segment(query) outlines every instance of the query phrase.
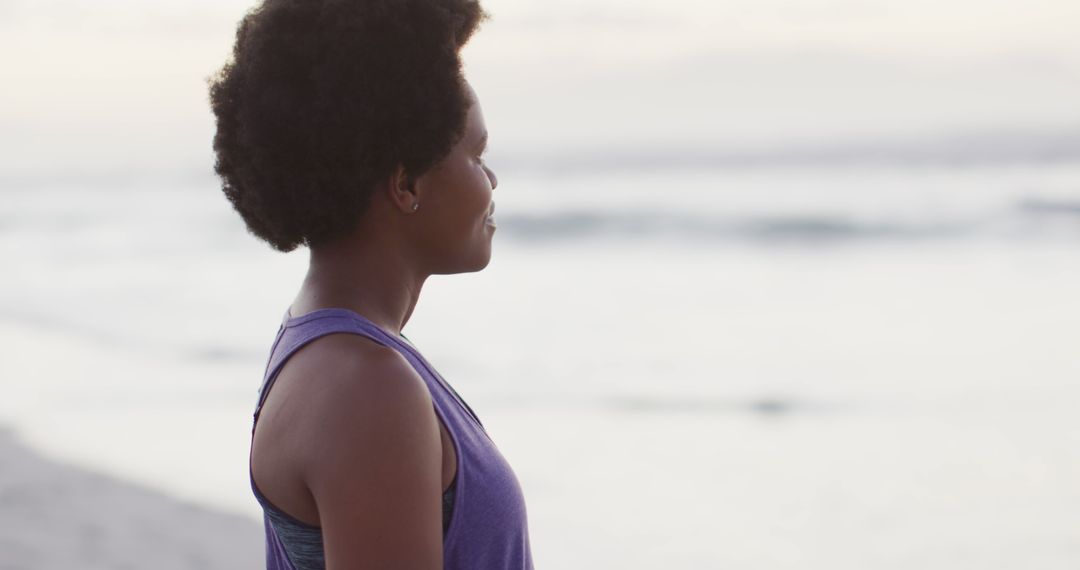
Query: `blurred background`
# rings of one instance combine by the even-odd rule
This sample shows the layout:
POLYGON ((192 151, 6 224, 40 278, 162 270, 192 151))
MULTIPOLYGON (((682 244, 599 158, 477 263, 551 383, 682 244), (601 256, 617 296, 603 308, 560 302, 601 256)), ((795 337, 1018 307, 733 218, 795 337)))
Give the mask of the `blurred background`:
MULTIPOLYGON (((463 53, 491 130, 490 164, 500 177, 493 263, 480 274, 432 277, 405 332, 475 408, 520 477, 528 503, 535 561, 539 568, 942 569, 1074 569, 1080 561, 1080 130, 1080 4, 1073 0, 803 0, 619 0, 485 0, 492 17, 463 53)), ((247 234, 213 176, 212 123, 204 81, 225 63, 248 0, 0 0, 0 351, 0 568, 170 568, 257 568, 262 560, 261 512, 248 487, 247 456, 253 407, 273 335, 304 274, 307 252, 276 253, 247 234)))

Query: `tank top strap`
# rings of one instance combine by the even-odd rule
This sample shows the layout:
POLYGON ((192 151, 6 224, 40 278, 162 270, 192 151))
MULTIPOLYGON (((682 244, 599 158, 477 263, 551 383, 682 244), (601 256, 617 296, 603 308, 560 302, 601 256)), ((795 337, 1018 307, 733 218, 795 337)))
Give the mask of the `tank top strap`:
MULTIPOLYGON (((386 332, 363 316, 348 309, 328 308, 314 311, 295 318, 286 312, 271 349, 253 418, 253 430, 272 385, 285 363, 293 354, 312 341, 327 335, 341 333, 357 334, 399 352, 424 379, 431 389, 448 397, 483 430, 482 422, 471 408, 461 397, 438 373, 409 341, 386 332)), ((435 401, 444 399, 436 396, 435 401)))
POLYGON ((331 308, 317 310, 295 318, 286 312, 271 349, 253 418, 256 422, 274 381, 287 360, 299 350, 314 340, 331 334, 348 333, 363 336, 377 343, 399 351, 400 341, 395 342, 392 336, 365 318, 351 311, 344 309, 331 308))

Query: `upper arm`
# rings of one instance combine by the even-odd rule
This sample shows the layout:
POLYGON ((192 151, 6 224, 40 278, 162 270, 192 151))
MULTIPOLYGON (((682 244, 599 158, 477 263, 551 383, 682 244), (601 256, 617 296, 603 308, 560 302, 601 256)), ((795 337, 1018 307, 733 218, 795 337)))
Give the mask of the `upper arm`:
POLYGON ((380 568, 434 570, 442 568, 441 481, 441 438, 430 395, 423 380, 398 352, 350 335, 325 344, 328 351, 319 361, 319 378, 312 383, 311 412, 304 416, 313 422, 305 431, 312 435, 304 464, 304 478, 318 508, 323 537, 327 570, 355 570, 380 568))

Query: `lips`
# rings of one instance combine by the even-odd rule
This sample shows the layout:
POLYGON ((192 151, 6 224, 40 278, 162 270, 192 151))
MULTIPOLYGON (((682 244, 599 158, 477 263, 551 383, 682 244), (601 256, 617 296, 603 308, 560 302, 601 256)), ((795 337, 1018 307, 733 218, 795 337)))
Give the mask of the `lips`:
POLYGON ((493 216, 495 208, 494 202, 491 207, 485 220, 485 223, 492 226, 496 226, 495 220, 493 216))

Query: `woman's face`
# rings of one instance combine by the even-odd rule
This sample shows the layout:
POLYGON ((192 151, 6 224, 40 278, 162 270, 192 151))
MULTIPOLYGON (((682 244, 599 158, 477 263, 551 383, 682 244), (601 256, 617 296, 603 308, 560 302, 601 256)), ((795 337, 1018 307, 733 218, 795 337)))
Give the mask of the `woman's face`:
POLYGON ((479 271, 489 264, 491 253, 491 243, 495 230, 494 219, 490 216, 493 211, 492 193, 497 184, 495 175, 482 159, 487 143, 487 132, 481 108, 473 90, 466 86, 473 102, 467 113, 464 134, 446 157, 427 172, 416 179, 416 192, 420 207, 413 215, 417 224, 422 251, 433 274, 447 274, 479 271))

